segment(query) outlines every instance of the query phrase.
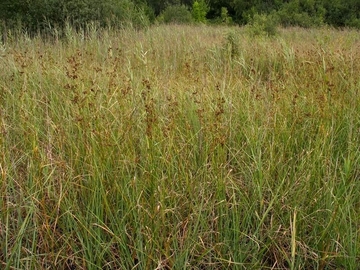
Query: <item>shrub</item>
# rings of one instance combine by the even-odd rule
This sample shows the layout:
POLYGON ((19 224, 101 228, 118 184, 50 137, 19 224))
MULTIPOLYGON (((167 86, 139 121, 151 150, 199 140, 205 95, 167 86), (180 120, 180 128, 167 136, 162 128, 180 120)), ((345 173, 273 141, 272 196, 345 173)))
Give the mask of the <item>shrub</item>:
POLYGON ((345 25, 349 27, 353 27, 359 29, 360 29, 360 18, 355 18, 357 17, 353 16, 345 22, 345 25))
POLYGON ((221 12, 220 16, 221 20, 222 23, 228 25, 232 24, 233 22, 232 18, 230 17, 228 13, 228 9, 225 7, 221 7, 221 12))
POLYGON ((163 12, 158 19, 159 22, 170 23, 174 23, 185 24, 190 23, 193 21, 191 12, 190 12, 186 6, 182 5, 171 5, 166 8, 163 12))
POLYGON ((276 15, 272 14, 260 14, 256 13, 253 17, 249 19, 248 29, 249 33, 253 36, 258 36, 262 35, 267 36, 275 36, 278 32, 277 28, 278 24, 278 19, 276 15))

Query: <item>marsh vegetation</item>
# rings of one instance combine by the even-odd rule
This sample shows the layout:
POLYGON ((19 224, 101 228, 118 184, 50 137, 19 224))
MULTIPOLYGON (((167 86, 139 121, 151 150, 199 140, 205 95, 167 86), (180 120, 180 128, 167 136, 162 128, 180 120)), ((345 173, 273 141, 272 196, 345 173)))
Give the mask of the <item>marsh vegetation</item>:
POLYGON ((162 25, 143 30, 92 31, 85 37, 70 30, 66 39, 50 42, 24 35, 16 40, 9 40, 0 52, 0 262, 2 269, 356 269, 360 263, 360 79, 360 39, 358 31, 325 29, 280 29, 277 37, 251 36, 244 28, 162 25))

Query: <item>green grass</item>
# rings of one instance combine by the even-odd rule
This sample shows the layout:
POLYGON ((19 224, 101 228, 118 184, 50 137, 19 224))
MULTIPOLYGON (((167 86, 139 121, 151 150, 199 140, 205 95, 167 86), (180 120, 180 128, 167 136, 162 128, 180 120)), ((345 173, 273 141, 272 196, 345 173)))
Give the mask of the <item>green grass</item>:
POLYGON ((360 39, 357 31, 324 29, 311 30, 283 29, 276 38, 250 37, 243 28, 172 26, 159 26, 143 31, 94 32, 86 39, 73 32, 65 41, 49 42, 23 37, 6 45, 0 55, 0 240, 0 262, 3 269, 356 269, 360 263, 360 80, 360 39))

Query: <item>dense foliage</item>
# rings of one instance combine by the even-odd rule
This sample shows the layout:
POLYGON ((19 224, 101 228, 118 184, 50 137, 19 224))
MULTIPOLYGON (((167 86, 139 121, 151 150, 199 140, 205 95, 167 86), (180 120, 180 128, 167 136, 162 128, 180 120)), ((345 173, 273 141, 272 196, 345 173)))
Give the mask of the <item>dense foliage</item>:
POLYGON ((2 0, 0 6, 0 25, 3 30, 16 28, 25 29, 31 33, 55 28, 63 30, 67 22, 79 28, 90 22, 95 22, 102 27, 114 26, 119 27, 130 24, 136 28, 145 26, 156 21, 161 22, 189 22, 188 18, 184 18, 185 8, 193 15, 192 22, 203 22, 208 21, 216 23, 227 21, 243 24, 251 22, 255 14, 276 16, 280 24, 284 26, 291 26, 295 25, 305 27, 317 26, 326 24, 337 27, 353 27, 360 28, 360 0, 269 0, 265 1, 253 0, 209 0, 205 1, 185 0, 79 0, 33 0, 29 1, 17 0, 2 0), (163 13, 172 14, 175 18, 163 20, 163 13), (224 19, 224 11, 228 17, 224 19))

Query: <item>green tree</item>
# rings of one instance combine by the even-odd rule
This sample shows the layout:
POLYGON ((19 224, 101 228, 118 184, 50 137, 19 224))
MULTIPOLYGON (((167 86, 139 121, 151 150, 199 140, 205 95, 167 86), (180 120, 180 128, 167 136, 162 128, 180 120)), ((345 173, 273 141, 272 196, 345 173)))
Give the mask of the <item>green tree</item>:
POLYGON ((172 6, 180 6, 182 5, 190 7, 191 5, 191 0, 186 1, 176 0, 146 0, 146 4, 152 9, 153 9, 156 16, 160 15, 167 7, 172 6))
POLYGON ((360 21, 360 0, 323 0, 322 2, 325 10, 325 14, 324 19, 326 23, 331 25, 340 27, 347 26, 352 26, 360 28, 360 24, 356 23, 360 21))
POLYGON ((324 21, 325 11, 322 5, 319 1, 311 0, 294 0, 283 4, 280 9, 277 13, 279 17, 281 24, 285 26, 290 26, 295 25, 303 27, 309 27, 318 26, 322 25, 324 21))
POLYGON ((203 0, 195 0, 192 6, 192 15, 195 22, 205 23, 206 21, 206 16, 209 10, 209 8, 205 1, 203 0))

